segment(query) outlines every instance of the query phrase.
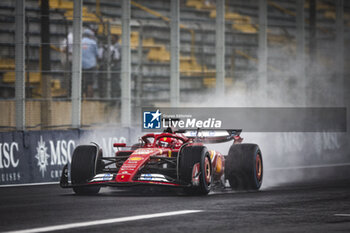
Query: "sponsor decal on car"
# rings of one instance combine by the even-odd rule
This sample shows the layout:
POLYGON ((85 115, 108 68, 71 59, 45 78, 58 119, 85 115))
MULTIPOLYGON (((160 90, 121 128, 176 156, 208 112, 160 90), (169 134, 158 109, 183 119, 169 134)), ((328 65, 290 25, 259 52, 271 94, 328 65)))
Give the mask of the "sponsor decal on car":
MULTIPOLYGON (((126 175, 131 175, 128 171, 125 171, 121 172, 121 174, 126 175)), ((124 170, 123 168, 122 170, 124 170)))
POLYGON ((105 180, 111 180, 113 177, 113 175, 108 173, 106 175, 105 173, 102 179, 105 180))
POLYGON ((129 159, 129 160, 134 161, 139 161, 143 160, 143 157, 132 157, 130 158, 129 159))
POLYGON ((160 174, 141 174, 140 178, 139 179, 139 180, 144 181, 150 181, 165 182, 169 182, 165 177, 164 175, 160 174))
POLYGON ((145 148, 147 149, 138 149, 133 153, 135 154, 144 155, 145 154, 149 154, 155 151, 155 149, 149 149, 145 148))
POLYGON ((113 180, 113 174, 109 173, 105 173, 101 174, 97 174, 90 182, 94 182, 107 181, 113 180))
POLYGON ((137 164, 126 165, 124 164, 121 169, 122 170, 132 170, 136 168, 137 166, 137 164))
POLYGON ((152 175, 150 174, 144 174, 141 176, 143 179, 144 180, 152 180, 152 175))

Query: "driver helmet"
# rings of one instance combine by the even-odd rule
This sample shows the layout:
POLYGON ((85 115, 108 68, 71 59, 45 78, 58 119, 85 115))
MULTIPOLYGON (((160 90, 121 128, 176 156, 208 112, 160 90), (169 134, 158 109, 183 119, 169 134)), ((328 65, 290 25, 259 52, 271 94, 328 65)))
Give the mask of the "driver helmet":
POLYGON ((172 146, 175 142, 175 139, 174 139, 170 137, 164 137, 160 139, 158 144, 159 144, 160 147, 168 147, 172 146))

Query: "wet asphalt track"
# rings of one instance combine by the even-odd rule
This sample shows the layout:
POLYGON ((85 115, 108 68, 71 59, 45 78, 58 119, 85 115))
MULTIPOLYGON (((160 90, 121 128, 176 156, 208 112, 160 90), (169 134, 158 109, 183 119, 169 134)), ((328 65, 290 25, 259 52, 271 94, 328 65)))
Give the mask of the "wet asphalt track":
POLYGON ((287 184, 265 189, 257 193, 219 192, 214 192, 207 196, 200 197, 182 196, 172 192, 164 192, 150 191, 142 193, 138 190, 122 191, 109 188, 102 189, 101 194, 94 196, 75 196, 70 189, 62 189, 57 185, 52 185, 0 188, 0 232, 28 229, 71 223, 89 222, 93 220, 98 220, 184 210, 202 210, 202 212, 139 220, 67 229, 59 232, 200 232, 350 232, 350 179, 335 181, 287 184))

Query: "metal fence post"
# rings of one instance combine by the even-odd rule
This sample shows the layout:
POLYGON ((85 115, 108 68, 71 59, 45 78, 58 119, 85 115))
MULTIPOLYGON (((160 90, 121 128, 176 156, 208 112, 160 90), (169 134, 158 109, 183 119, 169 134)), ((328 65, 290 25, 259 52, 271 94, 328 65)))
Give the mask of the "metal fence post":
POLYGON ((170 78, 170 99, 171 107, 178 107, 180 100, 180 85, 179 62, 180 39, 180 32, 179 25, 180 17, 179 0, 171 0, 171 17, 170 26, 171 32, 170 41, 171 53, 170 78))
POLYGON ((82 82, 82 52, 81 48, 82 34, 82 0, 74 0, 73 24, 73 45, 72 68, 72 128, 79 128, 81 125, 81 94, 82 86, 81 88, 82 82))
POLYGON ((16 113, 16 130, 25 130, 25 40, 25 0, 16 0, 15 15, 15 74, 16 78, 15 83, 16 113))
POLYGON ((107 50, 106 52, 107 56, 106 79, 106 97, 107 99, 111 98, 112 94, 112 90, 111 85, 112 87, 111 72, 111 60, 112 62, 111 55, 111 28, 109 20, 107 23, 107 50))
POLYGON ((336 87, 339 92, 339 98, 338 102, 340 106, 343 106, 345 101, 344 98, 344 44, 344 1, 342 0, 337 0, 336 3, 336 70, 337 82, 335 83, 339 84, 336 87))
POLYGON ((304 4, 305 0, 297 0, 296 11, 296 66, 296 73, 298 86, 300 87, 300 91, 298 95, 302 97, 302 103, 305 107, 306 103, 306 85, 305 64, 306 60, 305 59, 305 23, 304 4))
POLYGON ((224 96, 225 94, 225 0, 217 0, 216 3, 216 40, 215 44, 216 56, 216 94, 219 96, 224 96))
POLYGON ((136 77, 136 83, 135 87, 136 91, 136 98, 135 105, 138 107, 140 107, 142 103, 141 96, 142 98, 142 92, 143 84, 142 86, 143 80, 143 26, 141 21, 139 21, 139 38, 138 36, 139 42, 137 50, 138 62, 138 66, 137 71, 138 73, 136 77))
POLYGON ((311 66, 312 70, 315 63, 316 58, 317 59, 316 55, 317 43, 316 39, 317 33, 317 1, 315 0, 309 0, 309 45, 310 60, 309 58, 310 63, 309 66, 311 66))
POLYGON ((131 12, 130 0, 123 0, 122 3, 122 56, 121 79, 121 122, 122 126, 129 127, 131 123, 131 64, 131 60, 130 37, 130 20, 131 12))
MULTIPOLYGON (((307 71, 308 85, 314 87, 317 82, 317 77, 316 73, 318 72, 318 68, 316 64, 318 63, 317 50, 317 1, 315 0, 309 0, 309 32, 308 46, 309 50, 308 57, 308 66, 306 70, 307 71)), ((307 105, 315 105, 319 98, 317 98, 317 92, 313 89, 315 88, 310 88, 308 89, 307 98, 307 105)))
POLYGON ((40 69, 41 71, 41 84, 42 96, 43 100, 41 102, 40 108, 41 118, 41 122, 42 128, 51 125, 51 72, 50 74, 51 68, 51 59, 50 36, 50 9, 49 0, 41 0, 41 43, 40 47, 41 65, 40 69))
POLYGON ((268 54, 267 47, 267 1, 265 0, 259 0, 259 31, 258 38, 259 36, 258 43, 258 81, 260 90, 263 95, 266 95, 267 89, 267 58, 268 54))

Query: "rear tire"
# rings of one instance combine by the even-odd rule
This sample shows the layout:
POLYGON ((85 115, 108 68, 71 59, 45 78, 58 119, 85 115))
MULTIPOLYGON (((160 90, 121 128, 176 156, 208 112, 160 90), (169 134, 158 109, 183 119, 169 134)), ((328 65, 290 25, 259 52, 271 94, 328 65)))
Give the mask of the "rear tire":
MULTIPOLYGON (((76 148, 73 153, 71 167, 71 180, 73 185, 86 184, 89 179, 93 178, 96 174, 97 167, 101 167, 101 161, 99 158, 103 156, 100 150, 97 154, 98 147, 94 145, 81 145, 76 148)), ((77 194, 82 195, 92 194, 96 194, 100 191, 100 186, 92 186, 90 187, 73 187, 73 191, 77 194)))
POLYGON ((228 155, 226 159, 225 176, 228 180, 232 189, 235 190, 259 190, 261 186, 263 177, 263 166, 262 155, 258 145, 254 144, 250 144, 233 144, 230 148, 228 155))
POLYGON ((191 195, 206 195, 210 192, 212 179, 212 167, 210 157, 207 148, 203 146, 189 146, 184 148, 180 156, 180 163, 179 170, 180 180, 186 183, 194 185, 184 189, 185 193, 191 195), (196 164, 199 164, 199 180, 198 184, 193 184, 193 169, 196 164))

